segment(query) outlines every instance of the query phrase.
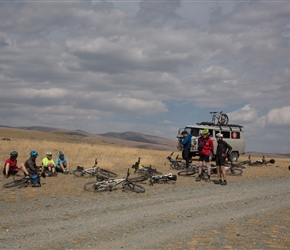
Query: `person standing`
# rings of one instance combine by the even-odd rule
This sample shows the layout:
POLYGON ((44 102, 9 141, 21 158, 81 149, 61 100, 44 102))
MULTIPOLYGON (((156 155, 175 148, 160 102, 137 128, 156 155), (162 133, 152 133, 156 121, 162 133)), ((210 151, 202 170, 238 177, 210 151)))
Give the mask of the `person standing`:
POLYGON ((207 168, 208 176, 208 178, 204 181, 209 182, 211 181, 210 176, 211 172, 210 171, 210 156, 214 149, 214 145, 212 140, 209 136, 209 131, 208 129, 204 129, 201 134, 201 136, 198 140, 198 148, 200 157, 199 158, 199 163, 198 172, 199 174, 197 178, 196 177, 196 181, 201 181, 202 175, 202 169, 203 163, 205 163, 207 168))
POLYGON ((221 133, 217 133, 216 136, 217 143, 216 158, 217 171, 219 179, 219 182, 216 184, 227 185, 227 178, 224 163, 227 156, 230 155, 232 148, 227 142, 223 140, 223 134, 221 133))
POLYGON ((180 134, 182 135, 184 139, 180 143, 183 147, 183 151, 182 156, 183 154, 183 159, 187 160, 186 161, 186 168, 189 168, 190 152, 191 145, 191 141, 192 135, 187 132, 188 131, 184 131, 180 134))

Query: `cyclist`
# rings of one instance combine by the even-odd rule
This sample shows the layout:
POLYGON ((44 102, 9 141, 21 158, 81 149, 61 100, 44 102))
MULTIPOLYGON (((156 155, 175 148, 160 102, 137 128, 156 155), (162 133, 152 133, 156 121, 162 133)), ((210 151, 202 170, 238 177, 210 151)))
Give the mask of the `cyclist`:
POLYGON ((230 155, 232 148, 227 142, 223 140, 223 134, 221 133, 217 133, 216 136, 217 144, 218 142, 216 153, 216 159, 217 171, 219 179, 219 181, 215 184, 227 185, 226 171, 225 168, 224 163, 227 156, 230 155))
POLYGON ((55 163, 52 158, 52 154, 51 152, 47 152, 46 155, 46 157, 42 159, 42 167, 44 168, 44 172, 49 176, 56 176, 57 174, 55 170, 55 163))
POLYGON ((5 161, 3 172, 3 176, 4 174, 5 178, 7 178, 11 175, 16 175, 19 171, 20 169, 25 175, 29 175, 29 174, 27 170, 24 165, 24 164, 20 163, 22 164, 17 165, 18 152, 17 151, 13 151, 10 153, 10 157, 5 161))
POLYGON ((58 154, 58 158, 56 160, 56 170, 57 172, 61 172, 65 174, 66 174, 70 173, 69 168, 69 163, 66 158, 65 159, 64 153, 63 151, 59 151, 58 154))
POLYGON ((204 181, 209 182, 211 181, 210 176, 210 167, 209 158, 211 153, 214 149, 214 145, 212 140, 209 136, 209 131, 208 129, 204 129, 201 134, 201 138, 200 136, 198 140, 199 148, 199 156, 200 154, 199 161, 199 168, 198 172, 199 174, 197 178, 196 177, 196 181, 201 181, 202 175, 202 170, 203 162, 205 162, 207 168, 208 174, 208 178, 204 181))
POLYGON ((184 131, 180 134, 183 135, 184 140, 179 143, 182 145, 183 145, 183 151, 182 156, 183 154, 183 159, 187 160, 186 161, 186 168, 189 168, 190 152, 191 145, 191 141, 192 135, 187 132, 188 131, 184 131))
POLYGON ((32 175, 38 174, 44 177, 45 177, 45 175, 43 171, 43 167, 41 166, 37 166, 36 163, 36 159, 38 156, 38 152, 34 150, 31 150, 30 153, 30 158, 25 161, 24 165, 26 168, 29 174, 32 175))
POLYGON ((45 172, 44 174, 42 166, 37 166, 36 163, 36 159, 38 155, 38 152, 34 150, 31 150, 30 153, 30 158, 26 160, 24 164, 26 168, 29 173, 32 185, 32 187, 39 187, 41 186, 40 181, 40 177, 41 175, 44 179, 46 177, 45 172))

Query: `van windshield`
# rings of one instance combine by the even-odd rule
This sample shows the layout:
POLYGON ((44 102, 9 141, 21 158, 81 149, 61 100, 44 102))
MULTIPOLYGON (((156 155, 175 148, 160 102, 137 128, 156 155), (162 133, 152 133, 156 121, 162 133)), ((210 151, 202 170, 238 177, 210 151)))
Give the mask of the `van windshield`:
POLYGON ((190 130, 191 131, 191 135, 194 136, 199 137, 199 135, 200 129, 198 128, 186 128, 186 130, 190 130))

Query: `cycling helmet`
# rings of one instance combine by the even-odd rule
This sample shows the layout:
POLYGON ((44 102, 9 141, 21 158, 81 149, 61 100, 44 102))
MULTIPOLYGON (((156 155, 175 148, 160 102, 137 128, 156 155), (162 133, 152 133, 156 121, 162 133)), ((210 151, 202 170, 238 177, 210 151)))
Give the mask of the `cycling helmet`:
POLYGON ((60 156, 64 156, 64 152, 63 151, 59 151, 58 154, 60 156))
POLYGON ((218 133, 217 132, 216 137, 221 138, 223 138, 223 134, 222 133, 218 133))
POLYGON ((11 152, 10 153, 10 158, 17 158, 18 156, 18 152, 17 151, 13 151, 11 152))
POLYGON ((30 156, 34 156, 37 157, 38 156, 38 152, 34 150, 31 150, 30 152, 30 156))
POLYGON ((52 156, 52 153, 50 151, 45 154, 48 156, 52 156))
POLYGON ((205 129, 202 131, 202 135, 208 135, 209 134, 209 130, 208 129, 205 129))

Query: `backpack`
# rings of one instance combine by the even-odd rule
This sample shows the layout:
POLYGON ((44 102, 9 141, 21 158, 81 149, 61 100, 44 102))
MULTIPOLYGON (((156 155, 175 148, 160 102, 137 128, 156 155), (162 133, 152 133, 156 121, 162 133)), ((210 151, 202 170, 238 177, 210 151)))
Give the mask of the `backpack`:
POLYGON ((37 174, 33 174, 35 175, 30 176, 30 181, 32 185, 39 184, 40 184, 40 176, 37 174))

